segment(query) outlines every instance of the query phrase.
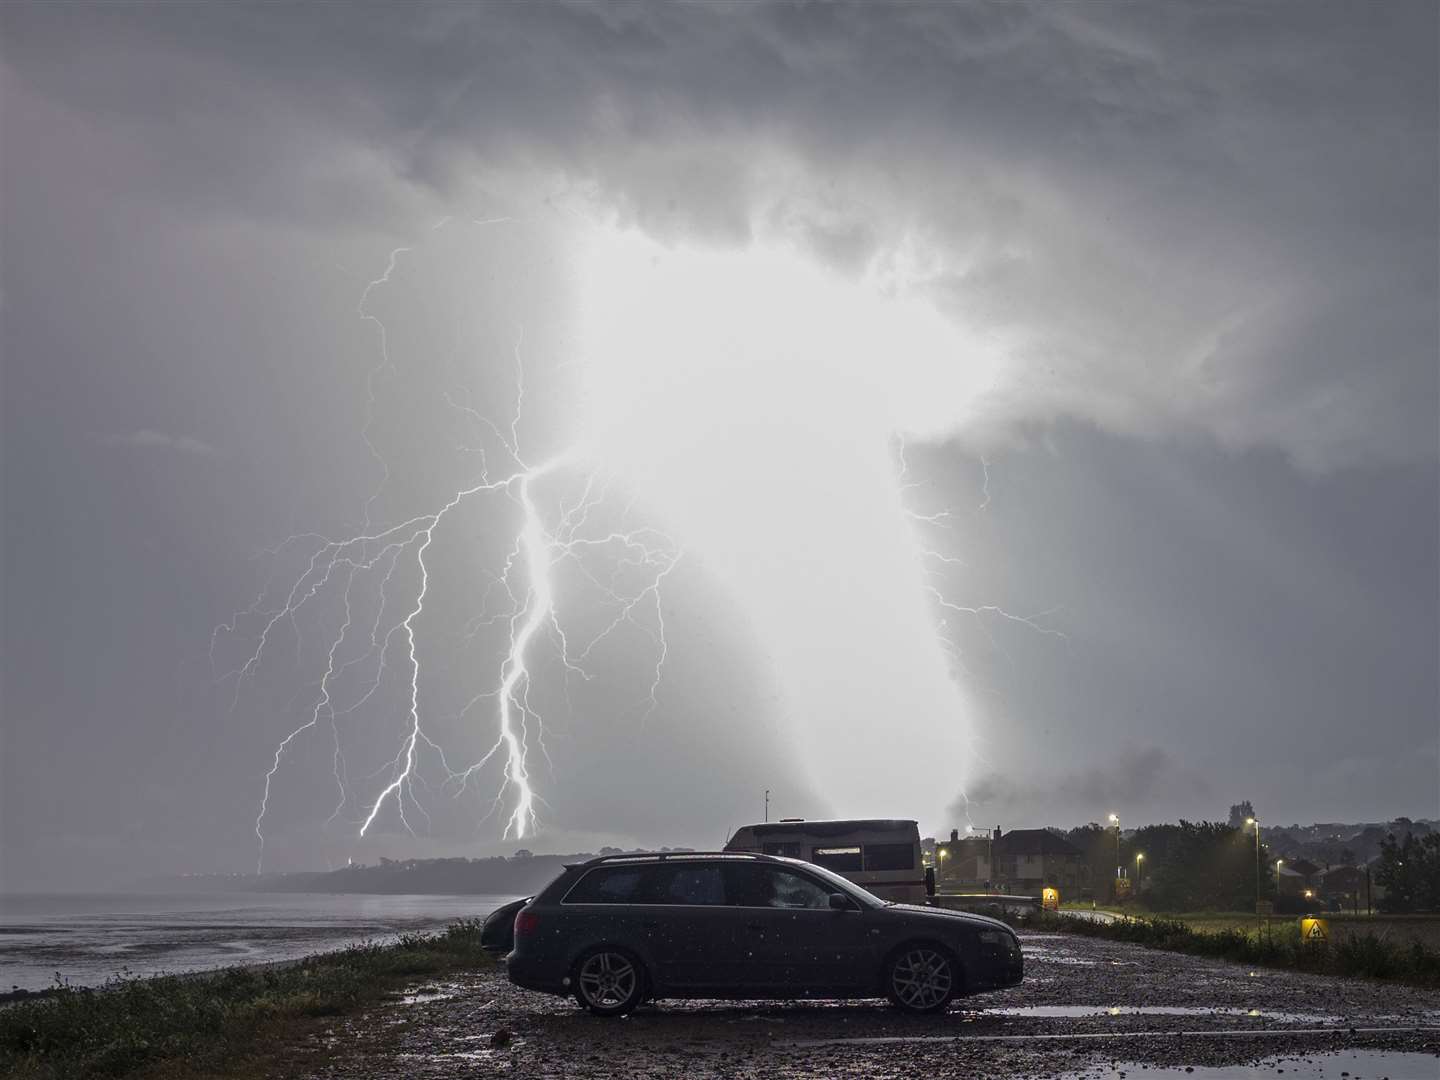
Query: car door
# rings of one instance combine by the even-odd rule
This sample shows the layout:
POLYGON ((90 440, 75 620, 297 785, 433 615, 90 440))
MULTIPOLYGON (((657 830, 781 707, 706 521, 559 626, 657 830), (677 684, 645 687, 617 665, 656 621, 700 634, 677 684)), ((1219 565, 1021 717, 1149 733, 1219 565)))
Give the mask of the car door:
POLYGON ((759 995, 775 994, 800 996, 859 991, 874 981, 873 928, 858 904, 846 911, 830 908, 831 885, 794 868, 766 863, 747 863, 726 867, 728 904, 735 916, 731 925, 734 954, 729 962, 737 968, 736 980, 744 989, 759 995))
POLYGON ((682 859, 667 860, 648 869, 640 917, 659 980, 666 988, 687 993, 724 992, 730 989, 734 967, 726 963, 730 940, 724 882, 720 863, 682 859))

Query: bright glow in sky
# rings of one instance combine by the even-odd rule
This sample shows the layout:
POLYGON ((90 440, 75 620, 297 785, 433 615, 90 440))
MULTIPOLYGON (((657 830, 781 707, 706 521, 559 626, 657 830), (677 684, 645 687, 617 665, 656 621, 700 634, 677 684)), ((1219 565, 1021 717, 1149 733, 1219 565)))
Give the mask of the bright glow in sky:
POLYGON ((600 230, 592 238, 583 261, 581 335, 585 451, 618 475, 748 614, 782 688, 781 713, 818 792, 842 815, 913 815, 937 821, 971 762, 971 710, 935 632, 939 617, 927 591, 920 529, 903 506, 895 435, 934 436, 959 426, 997 364, 995 348, 955 326, 922 301, 886 294, 872 282, 841 278, 780 247, 727 251, 665 248, 636 234, 600 230))

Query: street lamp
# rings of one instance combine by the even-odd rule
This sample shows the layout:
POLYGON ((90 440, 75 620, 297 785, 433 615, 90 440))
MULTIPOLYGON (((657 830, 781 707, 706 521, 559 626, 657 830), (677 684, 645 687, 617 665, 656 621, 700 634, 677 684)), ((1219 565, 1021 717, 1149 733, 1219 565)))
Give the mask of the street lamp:
MULTIPOLYGON (((1257 938, 1260 931, 1261 923, 1261 861, 1260 838, 1260 826, 1257 818, 1252 816, 1246 819, 1246 824, 1254 828, 1255 840, 1256 891, 1257 938)), ((1278 881, 1278 869, 1277 871, 1277 883, 1278 881)))
POLYGON ((947 858, 949 854, 948 848, 941 846, 937 846, 936 852, 937 856, 937 877, 942 880, 944 875, 943 867, 945 858, 947 858))
POLYGON ((1136 867, 1136 886, 1135 890, 1137 897, 1140 891, 1142 876, 1142 865, 1144 857, 1143 853, 1137 852, 1135 857, 1136 867))
POLYGON ((1277 859, 1275 866, 1275 888, 1277 900, 1280 892, 1281 874, 1281 868, 1283 864, 1283 859, 1277 859))
MULTIPOLYGON (((1123 866, 1121 861, 1120 850, 1121 843, 1120 820, 1117 814, 1111 813, 1109 816, 1109 820, 1115 827, 1116 871, 1116 881, 1120 880, 1123 876, 1123 866)), ((1117 884, 1116 889, 1116 895, 1118 900, 1119 890, 1117 884)))

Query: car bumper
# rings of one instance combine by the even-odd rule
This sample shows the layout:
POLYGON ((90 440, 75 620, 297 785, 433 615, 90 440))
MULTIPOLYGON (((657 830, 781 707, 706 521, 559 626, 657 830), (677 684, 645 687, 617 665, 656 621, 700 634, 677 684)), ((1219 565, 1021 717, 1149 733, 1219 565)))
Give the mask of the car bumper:
POLYGON ((568 994, 570 990, 564 976, 557 976, 552 970, 548 970, 550 965, 540 965, 511 951, 505 958, 506 971, 509 982, 524 989, 557 994, 568 994))
POLYGON ((1019 985, 1023 980, 1023 960, 1001 966, 988 966, 980 970, 971 985, 970 989, 977 992, 1003 989, 1019 985))

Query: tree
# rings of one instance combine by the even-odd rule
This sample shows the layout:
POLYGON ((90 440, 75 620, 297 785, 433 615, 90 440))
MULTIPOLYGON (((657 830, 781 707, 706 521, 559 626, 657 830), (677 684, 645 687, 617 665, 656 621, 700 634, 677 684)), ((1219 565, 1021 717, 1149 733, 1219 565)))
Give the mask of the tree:
MULTIPOLYGON (((1257 868, 1253 835, 1218 822, 1193 823, 1183 820, 1177 824, 1148 826, 1138 830, 1132 838, 1132 849, 1145 852, 1146 899, 1152 908, 1165 911, 1246 910, 1253 906, 1257 893, 1257 868)), ((1270 864, 1269 852, 1262 846, 1260 856, 1261 878, 1258 884, 1261 898, 1273 894, 1273 877, 1266 869, 1270 864)))
POLYGON ((1384 913, 1401 913, 1423 911, 1440 911, 1440 834, 1431 834, 1421 837, 1407 831, 1402 842, 1392 832, 1382 843, 1375 880, 1386 892, 1377 905, 1384 913))
POLYGON ((1098 900, 1109 900, 1111 882, 1115 875, 1116 859, 1114 832, 1113 828, 1105 828, 1096 822, 1064 832, 1063 837, 1081 851, 1085 878, 1088 882, 1091 895, 1098 900))
POLYGON ((1255 819, 1255 813, 1251 800, 1245 800, 1230 807, 1228 822, 1229 828, 1238 829, 1244 826, 1248 821, 1255 819))

